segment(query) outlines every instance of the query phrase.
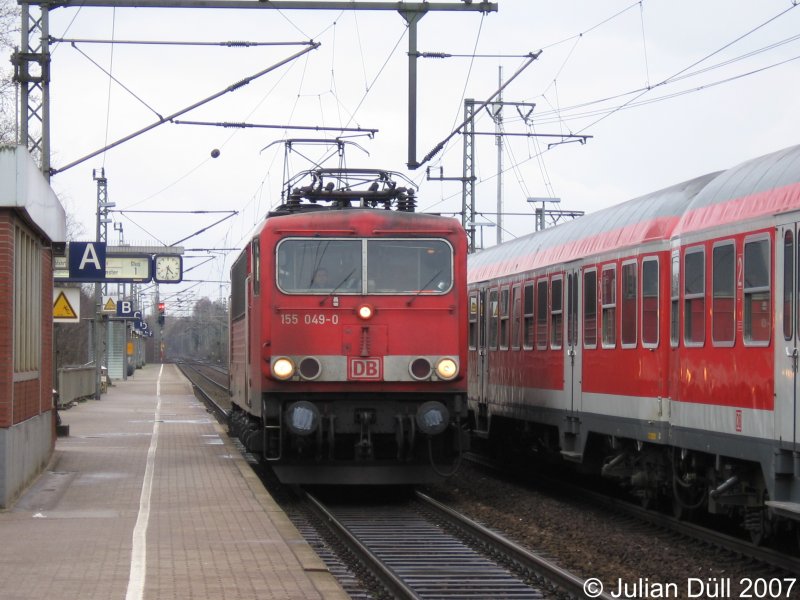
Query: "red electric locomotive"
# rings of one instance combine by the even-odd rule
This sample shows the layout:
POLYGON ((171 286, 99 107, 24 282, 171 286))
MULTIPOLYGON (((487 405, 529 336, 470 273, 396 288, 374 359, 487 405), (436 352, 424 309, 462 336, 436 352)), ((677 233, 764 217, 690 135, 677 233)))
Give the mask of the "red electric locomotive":
POLYGON ((414 188, 398 186, 397 175, 384 170, 320 169, 305 172, 309 185, 294 185, 281 206, 270 213, 232 267, 230 368, 232 403, 231 428, 251 451, 261 454, 284 483, 405 484, 436 480, 453 466, 461 449, 462 422, 466 415, 466 236, 459 223, 451 218, 415 213, 414 188))
POLYGON ((798 351, 800 333, 800 145, 744 163, 727 171, 710 174, 474 254, 469 260, 469 406, 475 430, 501 443, 512 438, 540 454, 547 452, 624 482, 647 503, 668 499, 678 514, 698 510, 727 514, 741 520, 755 539, 763 539, 784 526, 797 528, 800 517, 800 408, 798 404, 798 351))

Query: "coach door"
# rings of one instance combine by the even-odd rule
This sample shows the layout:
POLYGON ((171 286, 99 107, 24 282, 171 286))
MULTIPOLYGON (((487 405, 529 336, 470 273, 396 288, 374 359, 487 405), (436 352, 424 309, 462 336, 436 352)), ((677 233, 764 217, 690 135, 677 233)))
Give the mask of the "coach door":
POLYGON ((800 224, 793 222, 778 227, 778 237, 776 241, 776 253, 777 257, 775 295, 776 316, 775 337, 775 438, 781 440, 783 449, 800 451, 800 407, 798 403, 799 389, 798 362, 800 355, 800 277, 800 245, 798 239, 800 224))
POLYGON ((468 369, 469 373, 470 402, 477 402, 477 406, 471 405, 470 408, 475 411, 476 429, 483 432, 488 431, 488 365, 489 361, 488 350, 488 329, 492 320, 490 312, 497 309, 496 291, 494 294, 494 310, 491 305, 492 301, 487 302, 487 288, 481 288, 470 292, 469 338, 470 352, 468 369))
POLYGON ((578 321, 579 317, 579 281, 580 273, 577 269, 566 272, 566 329, 564 371, 565 391, 567 395, 568 410, 573 411, 580 411, 582 407, 581 366, 581 358, 578 321))

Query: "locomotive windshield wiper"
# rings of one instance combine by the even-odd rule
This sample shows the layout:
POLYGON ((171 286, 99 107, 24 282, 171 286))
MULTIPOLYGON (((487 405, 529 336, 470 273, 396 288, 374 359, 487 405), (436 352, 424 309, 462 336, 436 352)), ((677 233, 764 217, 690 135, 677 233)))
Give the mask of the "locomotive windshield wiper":
POLYGON ((431 283, 442 273, 442 269, 440 269, 420 288, 414 296, 407 301, 407 306, 410 306, 413 302, 422 292, 426 290, 431 283))
POLYGON ((323 297, 320 302, 320 306, 324 305, 325 301, 339 290, 350 278, 355 272, 356 268, 354 267, 329 293, 327 296, 323 297))

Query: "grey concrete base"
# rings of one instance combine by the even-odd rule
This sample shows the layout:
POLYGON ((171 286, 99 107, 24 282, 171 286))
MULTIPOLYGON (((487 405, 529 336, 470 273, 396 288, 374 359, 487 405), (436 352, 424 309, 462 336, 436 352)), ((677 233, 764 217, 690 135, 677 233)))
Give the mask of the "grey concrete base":
POLYGON ((19 495, 28 483, 46 467, 51 456, 53 447, 53 413, 49 411, 10 428, 0 428, 0 508, 8 508, 19 495))

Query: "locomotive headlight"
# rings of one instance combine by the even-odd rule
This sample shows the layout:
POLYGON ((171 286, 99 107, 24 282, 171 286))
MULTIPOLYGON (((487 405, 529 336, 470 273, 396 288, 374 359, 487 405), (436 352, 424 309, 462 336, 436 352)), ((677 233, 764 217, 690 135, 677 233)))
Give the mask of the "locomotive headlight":
POLYGON ((374 310, 372 306, 368 304, 363 304, 357 308, 357 316, 363 320, 367 320, 371 319, 374 313, 374 310))
POLYGON ((295 366, 292 360, 286 357, 282 357, 275 360, 272 365, 272 372, 275 377, 280 380, 286 380, 292 377, 295 372, 295 366))
POLYGON ((442 433, 448 426, 450 416, 447 407, 443 404, 437 401, 429 401, 422 404, 419 408, 416 415, 416 421, 419 428, 424 434, 431 435, 436 435, 442 433))
POLYGON ((458 373, 458 366, 452 358, 441 358, 436 365, 435 370, 438 377, 444 380, 452 380, 458 373))

